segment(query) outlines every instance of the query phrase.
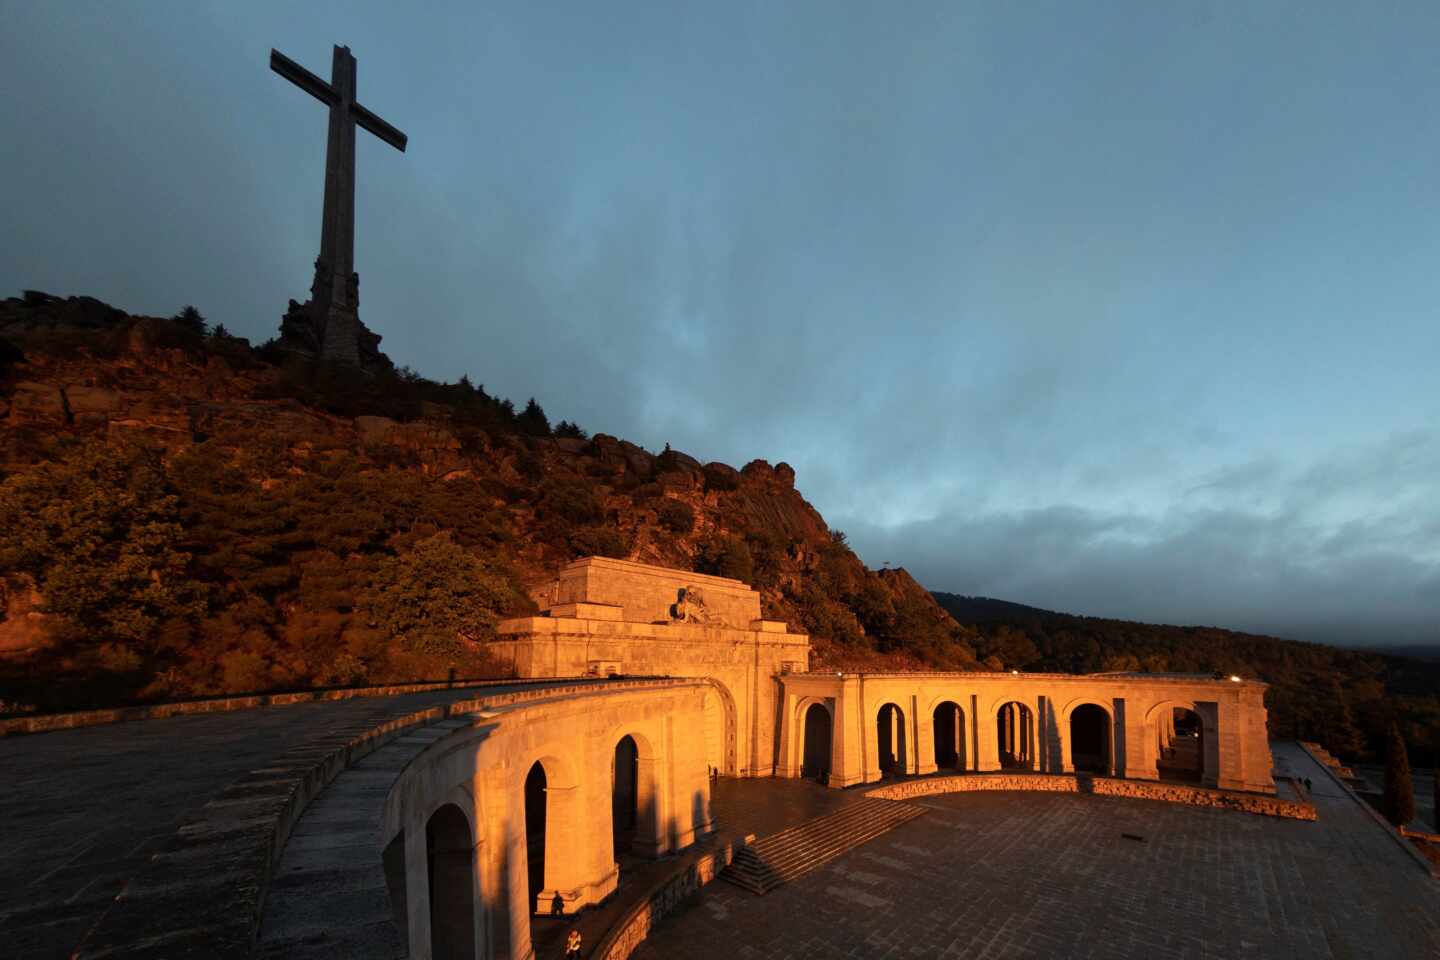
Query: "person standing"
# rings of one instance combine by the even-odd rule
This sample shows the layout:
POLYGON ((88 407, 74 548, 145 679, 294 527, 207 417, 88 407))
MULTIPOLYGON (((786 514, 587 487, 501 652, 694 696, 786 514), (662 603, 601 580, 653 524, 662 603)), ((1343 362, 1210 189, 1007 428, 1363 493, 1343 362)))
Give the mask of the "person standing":
POLYGON ((578 930, 572 929, 567 937, 565 958, 566 960, 579 959, 582 939, 578 930))

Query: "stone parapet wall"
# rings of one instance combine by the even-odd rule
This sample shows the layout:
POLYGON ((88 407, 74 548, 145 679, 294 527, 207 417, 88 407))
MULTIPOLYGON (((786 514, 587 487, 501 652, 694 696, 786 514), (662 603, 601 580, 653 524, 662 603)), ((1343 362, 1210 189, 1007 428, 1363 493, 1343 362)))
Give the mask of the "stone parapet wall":
POLYGON ((725 842, 715 849, 699 855, 687 863, 682 862, 671 875, 654 884, 643 899, 621 916, 590 956, 595 960, 626 960, 660 920, 672 912, 701 887, 717 877, 733 860, 735 854, 741 847, 754 841, 753 833, 743 839, 725 842))
POLYGON ((1005 773, 924 778, 900 782, 866 791, 866 796, 899 801, 935 794, 983 791, 1012 791, 1078 793, 1155 800, 1238 811, 1266 816, 1311 821, 1318 819, 1314 804, 1291 801, 1268 795, 1209 789, 1179 784, 1073 775, 1005 773))
MULTIPOLYGON (((426 682, 350 688, 253 695, 142 705, 87 711, 26 716, 0 720, 0 736, 29 734, 130 721, 209 713, 217 713, 311 702, 348 700, 353 698, 395 696, 415 693, 506 685, 534 685, 536 680, 528 678, 472 679, 426 682)), ((584 676, 550 678, 546 680, 586 682, 594 679, 584 676)))

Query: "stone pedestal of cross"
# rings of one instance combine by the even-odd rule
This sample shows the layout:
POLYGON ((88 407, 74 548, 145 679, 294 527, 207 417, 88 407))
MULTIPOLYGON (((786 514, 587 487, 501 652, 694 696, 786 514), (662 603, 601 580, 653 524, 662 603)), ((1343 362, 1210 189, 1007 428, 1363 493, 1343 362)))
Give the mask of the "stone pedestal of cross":
POLYGON ((322 347, 321 358, 326 363, 353 367, 359 364, 358 274, 354 270, 355 126, 359 126, 403 152, 407 143, 407 136, 356 102, 356 61, 347 47, 335 46, 332 64, 332 78, 329 84, 272 48, 270 68, 321 101, 330 108, 320 254, 316 259, 311 304, 322 347))

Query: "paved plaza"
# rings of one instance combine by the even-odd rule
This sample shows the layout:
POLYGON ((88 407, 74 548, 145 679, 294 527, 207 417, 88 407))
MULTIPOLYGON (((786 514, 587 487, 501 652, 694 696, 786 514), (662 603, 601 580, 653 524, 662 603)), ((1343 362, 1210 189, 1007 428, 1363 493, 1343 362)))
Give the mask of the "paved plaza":
POLYGON ((1217 958, 1440 958, 1440 887, 1347 795, 1303 755, 1283 758, 1314 780, 1319 824, 1147 801, 1067 794, 977 793, 925 798, 930 813, 761 898, 722 881, 708 885, 685 910, 663 923, 635 955, 636 960, 753 960, 863 958, 1217 958))

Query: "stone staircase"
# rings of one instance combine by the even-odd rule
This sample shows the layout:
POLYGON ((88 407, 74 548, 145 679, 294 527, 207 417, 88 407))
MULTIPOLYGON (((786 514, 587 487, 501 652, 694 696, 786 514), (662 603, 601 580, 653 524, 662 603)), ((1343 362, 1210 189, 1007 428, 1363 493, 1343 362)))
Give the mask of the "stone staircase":
POLYGON ((848 805, 836 813, 816 818, 759 840, 738 850, 731 865, 721 874, 723 878, 752 892, 761 895, 829 862, 842 854, 923 814, 926 809, 916 805, 880 799, 864 799, 848 805))

